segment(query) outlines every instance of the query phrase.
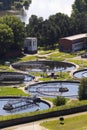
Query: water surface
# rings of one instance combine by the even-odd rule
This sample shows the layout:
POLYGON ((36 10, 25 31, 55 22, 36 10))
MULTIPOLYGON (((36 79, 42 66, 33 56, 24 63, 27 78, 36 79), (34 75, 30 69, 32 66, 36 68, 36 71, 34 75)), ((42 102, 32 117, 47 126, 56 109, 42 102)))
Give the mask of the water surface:
MULTIPOLYGON (((14 110, 13 111, 7 111, 3 109, 3 106, 8 103, 7 103, 9 100, 16 100, 12 98, 12 99, 10 98, 10 99, 6 98, 4 99, 4 98, 0 99, 0 105, 1 107, 0 107, 0 115, 4 116, 3 115, 9 115, 9 114, 20 114, 20 113, 26 113, 26 112, 34 112, 34 111, 37 111, 39 109, 39 110, 45 110, 45 109, 48 109, 50 107, 46 104, 42 102, 38 103, 38 106, 36 105, 31 107, 27 107, 26 109, 14 110)), ((17 100, 17 99, 16 99, 17 100)))

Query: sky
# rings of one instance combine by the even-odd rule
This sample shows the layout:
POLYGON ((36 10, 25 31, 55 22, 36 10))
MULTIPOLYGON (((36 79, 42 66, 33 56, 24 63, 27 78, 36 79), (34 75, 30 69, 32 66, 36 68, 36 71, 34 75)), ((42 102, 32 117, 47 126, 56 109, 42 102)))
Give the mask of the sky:
POLYGON ((32 13, 38 16, 41 16, 45 19, 49 17, 49 15, 52 15, 58 13, 56 12, 60 12, 68 15, 69 16, 70 16, 72 8, 72 4, 73 4, 75 0, 32 0, 32 3, 30 7, 30 14, 32 14, 32 13))
POLYGON ((32 2, 29 8, 30 9, 24 12, 26 12, 26 16, 21 18, 23 21, 27 21, 24 23, 28 23, 28 21, 32 14, 38 16, 39 17, 43 17, 44 20, 49 18, 49 16, 60 12, 68 15, 69 17, 71 15, 72 5, 73 4, 75 0, 32 0, 32 2))

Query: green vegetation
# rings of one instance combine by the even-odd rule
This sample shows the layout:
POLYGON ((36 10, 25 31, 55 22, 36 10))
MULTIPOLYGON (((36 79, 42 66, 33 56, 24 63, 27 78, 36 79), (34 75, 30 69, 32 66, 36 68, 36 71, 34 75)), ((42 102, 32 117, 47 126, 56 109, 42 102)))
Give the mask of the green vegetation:
POLYGON ((46 121, 42 123, 41 122, 41 126, 43 126, 48 129, 51 130, 58 130, 56 129, 60 130, 58 129, 63 130, 86 130, 87 128, 87 122, 86 124, 87 120, 87 114, 82 114, 84 115, 81 115, 73 117, 72 116, 67 118, 64 118, 64 124, 61 124, 59 118, 56 120, 50 121, 46 121))
POLYGON ((17 9, 20 9, 24 7, 22 6, 29 6, 31 2, 31 0, 0 0, 0 10, 8 10, 13 9, 13 7, 17 9))
MULTIPOLYGON (((78 102, 78 100, 71 100, 67 98, 66 99, 66 104, 69 104, 70 102, 70 104, 74 102, 78 102)), ((53 103, 54 105, 54 102, 55 98, 44 98, 44 99, 49 101, 53 103)))
POLYGON ((18 56, 22 53, 21 50, 22 45, 23 45, 25 34, 24 28, 24 24, 22 23, 20 19, 15 16, 6 16, 8 15, 1 17, 0 20, 0 37, 1 35, 0 40, 0 59, 4 58, 4 59, 9 57, 18 56))
MULTIPOLYGON (((42 77, 39 77, 39 79, 40 81, 51 81, 52 80, 52 81, 55 80, 55 81, 58 81, 58 80, 64 80, 65 78, 66 80, 73 80, 73 79, 68 72, 57 72, 57 73, 56 72, 54 77, 51 77, 51 76, 47 76, 47 74, 45 73, 42 74, 43 76, 42 77)), ((35 77, 36 75, 35 73, 33 73, 35 77)), ((40 76, 38 75, 38 76, 40 76)))
POLYGON ((29 96, 29 94, 27 94, 20 89, 10 87, 6 87, 2 86, 1 88, 0 86, 0 96, 29 96))
POLYGON ((66 101, 66 99, 64 97, 58 96, 54 99, 54 105, 58 106, 65 105, 66 101))
POLYGON ((14 36, 13 32, 11 28, 9 28, 9 26, 5 24, 0 24, 0 56, 3 56, 3 54, 8 53, 10 48, 9 47, 13 44, 14 36), (7 49, 7 50, 6 51, 6 49, 7 49))
POLYGON ((4 65, 0 64, 0 69, 1 71, 9 69, 9 66, 4 65))
MULTIPOLYGON (((42 50, 38 51, 39 56, 40 55, 44 55, 49 54, 55 51, 53 50, 47 50, 43 51, 45 50, 42 50)), ((57 51, 59 50, 54 50, 57 51)))
POLYGON ((82 78, 80 82, 79 89, 78 93, 80 101, 81 100, 87 100, 87 78, 82 78))
POLYGON ((74 63, 80 66, 79 70, 80 69, 84 69, 84 67, 87 67, 87 61, 82 59, 67 59, 67 61, 74 63), (84 61, 84 62, 83 63, 83 61, 84 61))
POLYGON ((19 59, 19 61, 23 62, 24 61, 37 60, 37 55, 30 55, 32 56, 28 55, 30 56, 25 56, 19 59))
POLYGON ((53 103, 54 102, 54 98, 47 98, 49 97, 45 98, 44 99, 49 101, 53 103))

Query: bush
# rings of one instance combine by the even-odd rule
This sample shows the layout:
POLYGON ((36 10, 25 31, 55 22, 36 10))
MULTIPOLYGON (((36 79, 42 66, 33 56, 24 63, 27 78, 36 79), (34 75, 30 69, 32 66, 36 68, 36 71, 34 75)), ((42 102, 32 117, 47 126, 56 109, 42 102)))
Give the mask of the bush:
POLYGON ((58 106, 65 105, 66 101, 66 99, 64 97, 58 96, 54 99, 54 102, 53 100, 54 105, 58 106))
POLYGON ((79 97, 79 100, 86 100, 87 98, 87 78, 82 78, 80 82, 78 93, 79 97))

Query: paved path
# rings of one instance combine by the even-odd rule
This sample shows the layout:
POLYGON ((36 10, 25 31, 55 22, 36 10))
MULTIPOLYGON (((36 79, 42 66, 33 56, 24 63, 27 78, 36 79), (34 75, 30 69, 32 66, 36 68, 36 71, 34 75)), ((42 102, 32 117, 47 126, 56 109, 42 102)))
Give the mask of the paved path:
MULTIPOLYGON (((39 124, 45 121, 56 120, 58 120, 60 118, 58 117, 54 118, 52 118, 38 121, 30 123, 28 123, 20 125, 15 126, 2 129, 0 129, 1 130, 49 130, 45 128, 40 126, 39 124)), ((79 113, 68 115, 62 117, 67 118, 75 116, 87 114, 87 112, 81 112, 83 113, 79 113)))
POLYGON ((40 126, 39 124, 44 121, 38 121, 36 122, 28 123, 20 125, 15 126, 2 129, 0 129, 1 130, 49 130, 45 128, 40 126))

